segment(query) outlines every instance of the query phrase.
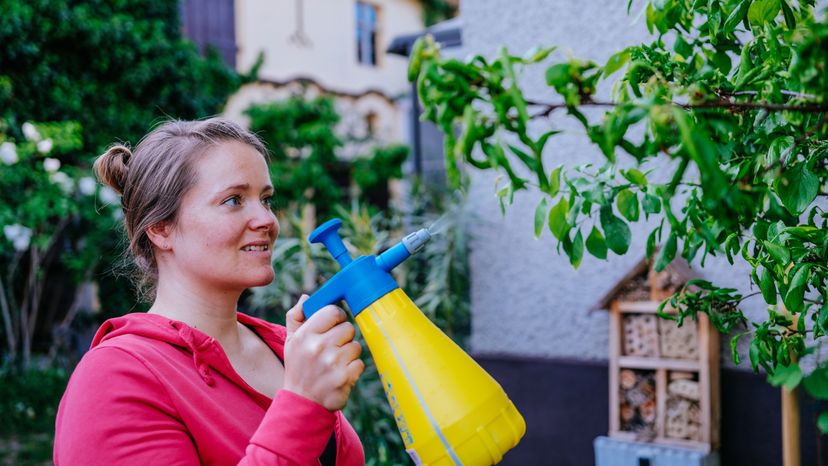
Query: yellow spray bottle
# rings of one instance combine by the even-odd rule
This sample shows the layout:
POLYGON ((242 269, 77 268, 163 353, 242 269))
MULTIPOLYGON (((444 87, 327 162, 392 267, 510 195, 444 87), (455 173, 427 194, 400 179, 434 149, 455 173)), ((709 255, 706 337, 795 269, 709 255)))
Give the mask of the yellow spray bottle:
POLYGON ((352 260, 337 232, 342 220, 333 219, 318 227, 309 237, 309 242, 322 242, 342 268, 303 304, 303 309, 307 318, 326 305, 346 301, 375 361, 385 391, 407 451, 416 465, 453 466, 488 466, 499 462, 507 451, 516 446, 525 432, 525 421, 498 383, 458 346, 423 315, 390 275, 390 271, 411 255, 419 251, 431 236, 426 228, 410 234, 399 243, 378 256, 364 256, 352 260))

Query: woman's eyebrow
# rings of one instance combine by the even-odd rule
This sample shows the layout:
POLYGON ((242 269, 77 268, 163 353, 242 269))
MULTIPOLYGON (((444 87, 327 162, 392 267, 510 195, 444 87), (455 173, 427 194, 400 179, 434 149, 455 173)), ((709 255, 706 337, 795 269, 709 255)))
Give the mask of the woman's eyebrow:
MULTIPOLYGON (((245 191, 250 189, 250 184, 246 183, 234 185, 225 188, 218 193, 224 193, 230 191, 245 191)), ((273 185, 268 184, 263 187, 261 191, 262 193, 266 192, 270 192, 274 191, 273 185)))

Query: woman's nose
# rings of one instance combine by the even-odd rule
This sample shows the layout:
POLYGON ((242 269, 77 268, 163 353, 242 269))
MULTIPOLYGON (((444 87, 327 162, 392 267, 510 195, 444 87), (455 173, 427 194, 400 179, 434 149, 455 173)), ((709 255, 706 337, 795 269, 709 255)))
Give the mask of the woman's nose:
POLYGON ((277 223, 276 216, 269 206, 263 204, 257 203, 257 206, 250 221, 251 228, 256 230, 263 229, 272 229, 276 227, 277 223))

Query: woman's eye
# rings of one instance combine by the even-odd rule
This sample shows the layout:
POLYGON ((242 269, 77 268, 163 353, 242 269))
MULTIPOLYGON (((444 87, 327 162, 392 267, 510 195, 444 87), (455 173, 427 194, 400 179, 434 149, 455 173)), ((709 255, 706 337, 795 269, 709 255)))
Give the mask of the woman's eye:
POLYGON ((268 196, 263 198, 262 199, 261 201, 263 205, 264 205, 271 208, 273 207, 273 198, 272 196, 268 196))
POLYGON ((241 200, 240 196, 233 196, 229 198, 222 202, 223 205, 236 206, 242 205, 241 204, 241 200))

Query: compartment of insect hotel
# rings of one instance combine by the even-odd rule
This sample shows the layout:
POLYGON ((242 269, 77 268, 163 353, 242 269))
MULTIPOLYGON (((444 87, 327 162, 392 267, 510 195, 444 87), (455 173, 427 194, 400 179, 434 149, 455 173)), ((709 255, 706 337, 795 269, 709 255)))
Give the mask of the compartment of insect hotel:
MULTIPOLYGON (((690 269, 684 264, 675 262, 658 274, 643 261, 621 281, 599 304, 600 308, 610 310, 610 422, 609 435, 614 438, 695 448, 706 451, 718 448, 719 396, 718 382, 719 364, 719 340, 706 315, 699 313, 696 319, 686 318, 680 328, 675 320, 659 316, 660 303, 682 287, 691 277, 690 269)), ((666 306, 661 312, 669 314, 674 311, 666 306)))

